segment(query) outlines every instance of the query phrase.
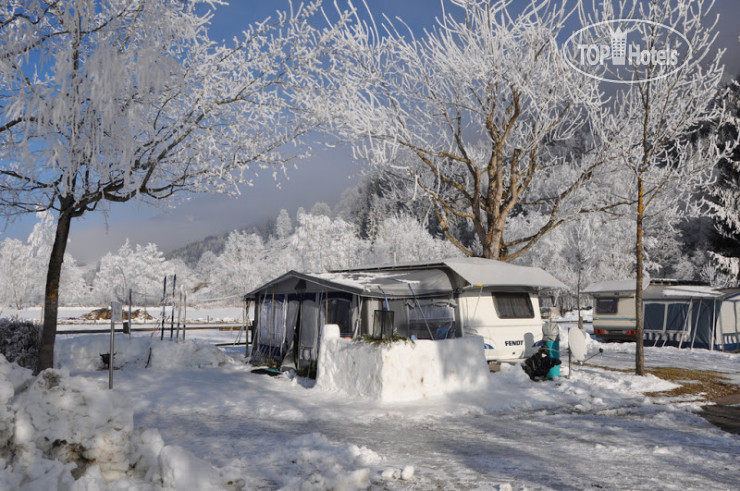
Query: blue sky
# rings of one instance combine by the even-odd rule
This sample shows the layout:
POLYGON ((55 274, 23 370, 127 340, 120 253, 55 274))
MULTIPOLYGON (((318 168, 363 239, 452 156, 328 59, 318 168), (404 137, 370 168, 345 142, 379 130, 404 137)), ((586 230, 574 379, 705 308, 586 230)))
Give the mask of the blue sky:
MULTIPOLYGON (((309 209, 316 201, 324 201, 332 205, 337 202, 343 190, 357 182, 363 166, 352 161, 350 152, 345 149, 317 150, 311 158, 297 162, 298 167, 289 169, 288 176, 275 183, 269 171, 255 177, 253 187, 244 187, 242 196, 237 199, 211 195, 196 196, 169 209, 155 208, 144 204, 130 203, 114 207, 106 217, 99 213, 89 215, 73 222, 68 251, 80 262, 93 262, 108 251, 118 249, 128 237, 134 243, 155 242, 165 251, 208 236, 259 223, 275 215, 283 207, 292 213, 300 206, 309 209)), ((287 6, 288 0, 232 0, 231 5, 217 8, 211 27, 211 35, 216 40, 229 40, 250 23, 273 14, 275 9, 287 6)), ((416 30, 432 25, 436 16, 442 12, 439 0, 367 0, 367 4, 377 17, 382 12, 392 18, 401 17, 416 30)), ((740 75, 740 25, 737 21, 740 16, 740 3, 736 0, 718 0, 714 11, 720 14, 719 28, 720 34, 719 45, 728 48, 724 59, 727 74, 740 75)), ((30 217, 10 225, 0 236, 25 239, 36 221, 30 217)), ((334 8, 331 0, 325 0, 328 9, 334 8)))

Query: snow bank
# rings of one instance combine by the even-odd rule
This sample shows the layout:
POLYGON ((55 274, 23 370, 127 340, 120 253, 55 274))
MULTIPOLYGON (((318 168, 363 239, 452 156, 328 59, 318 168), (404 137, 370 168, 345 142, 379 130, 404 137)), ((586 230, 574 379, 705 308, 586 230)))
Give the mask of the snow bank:
POLYGON ((70 377, 66 370, 47 370, 34 378, 30 371, 9 363, 0 355, 0 440, 4 449, 0 461, 0 488, 9 489, 26 486, 30 489, 49 489, 66 488, 93 467, 94 471, 104 482, 119 479, 129 470, 129 446, 133 425, 133 412, 120 394, 105 391, 96 383, 83 379, 70 377))
POLYGON ((406 341, 378 344, 341 339, 336 326, 325 326, 320 347, 316 387, 344 393, 350 396, 383 401, 408 401, 464 391, 475 391, 485 388, 490 375, 484 354, 482 337, 470 337, 433 341, 428 340, 406 341))
MULTIPOLYGON (((234 361, 230 357, 211 344, 188 341, 177 343, 149 336, 130 337, 123 334, 116 334, 114 344, 114 368, 145 368, 161 368, 197 367, 220 366, 234 361)), ((104 368, 100 354, 110 352, 110 336, 106 334, 96 335, 87 335, 58 339, 55 348, 56 367, 65 367, 70 370, 91 371, 104 368)))
POLYGON ((71 377, 66 369, 49 369, 33 378, 31 371, 10 363, 0 354, 0 489, 101 489, 114 482, 122 488, 157 488, 184 489, 188 487, 207 489, 242 488, 243 482, 226 482, 219 471, 181 447, 165 446, 157 430, 133 429, 133 410, 125 396, 115 391, 109 391, 98 382, 78 377, 71 377))

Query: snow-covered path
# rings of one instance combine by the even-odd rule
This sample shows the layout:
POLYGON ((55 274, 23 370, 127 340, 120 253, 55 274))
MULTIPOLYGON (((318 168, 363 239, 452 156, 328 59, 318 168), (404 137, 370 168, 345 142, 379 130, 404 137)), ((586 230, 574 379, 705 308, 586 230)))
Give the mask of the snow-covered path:
POLYGON ((301 386, 301 381, 250 374, 245 366, 232 365, 218 368, 158 370, 133 369, 117 373, 116 389, 127 394, 136 408, 136 426, 158 428, 167 444, 178 444, 231 475, 245 478, 248 488, 295 486, 308 481, 343 483, 343 477, 368 467, 371 481, 377 488, 450 489, 495 489, 509 484, 516 489, 583 489, 594 488, 625 489, 733 489, 736 485, 740 451, 740 438, 717 429, 688 410, 691 404, 654 404, 634 389, 651 390, 666 384, 652 377, 640 378, 581 366, 571 379, 552 383, 532 383, 517 369, 491 375, 490 393, 398 404, 348 400, 339 395, 301 386), (396 479, 407 465, 416 468, 412 481, 396 479))

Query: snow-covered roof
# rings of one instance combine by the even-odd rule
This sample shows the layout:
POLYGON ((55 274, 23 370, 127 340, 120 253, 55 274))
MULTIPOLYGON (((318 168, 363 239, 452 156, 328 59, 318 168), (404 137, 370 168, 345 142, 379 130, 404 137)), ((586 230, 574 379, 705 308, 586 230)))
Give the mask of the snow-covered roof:
POLYGON ((698 285, 688 286, 677 286, 664 287, 660 290, 660 294, 665 297, 699 297, 716 298, 725 295, 725 292, 709 286, 698 285))
POLYGON ((588 294, 611 293, 631 292, 635 291, 636 282, 635 279, 624 279, 620 280, 611 280, 593 283, 587 286, 581 293, 588 294))
MULTIPOLYGON (((722 289, 715 288, 708 285, 697 282, 671 279, 655 279, 645 282, 643 289, 644 293, 644 298, 654 299, 668 297, 679 298, 695 298, 699 297, 706 298, 730 298, 738 294, 736 290, 722 289)), ((626 279, 624 280, 613 280, 594 283, 589 286, 582 292, 586 294, 601 294, 635 292, 635 279, 626 279)))
POLYGON ((567 288, 564 284, 540 268, 520 266, 481 258, 461 258, 445 260, 440 262, 425 262, 375 266, 334 271, 327 273, 304 273, 292 271, 261 286, 248 295, 252 296, 260 292, 281 286, 283 291, 297 291, 298 281, 306 282, 301 288, 320 287, 373 297, 396 297, 427 296, 452 293, 456 289, 471 287, 518 287, 541 288, 567 288), (288 286, 284 282, 294 281, 297 284, 288 286))
POLYGON ((556 288, 567 289, 565 285, 543 269, 535 267, 521 266, 490 259, 480 258, 464 257, 462 258, 451 258, 440 261, 407 263, 402 264, 370 266, 341 270, 341 272, 418 270, 438 268, 452 271, 466 283, 464 286, 487 286, 506 287, 510 286, 544 288, 556 288))
POLYGON ((339 272, 307 274, 295 271, 291 271, 256 289, 248 295, 253 296, 259 292, 276 289, 282 292, 297 292, 301 287, 307 292, 328 289, 378 298, 389 297, 401 297, 424 296, 447 294, 455 290, 456 286, 444 271, 438 269, 424 270, 385 272, 339 272), (289 285, 285 284, 294 281, 289 285), (299 286, 300 281, 304 282, 299 286))

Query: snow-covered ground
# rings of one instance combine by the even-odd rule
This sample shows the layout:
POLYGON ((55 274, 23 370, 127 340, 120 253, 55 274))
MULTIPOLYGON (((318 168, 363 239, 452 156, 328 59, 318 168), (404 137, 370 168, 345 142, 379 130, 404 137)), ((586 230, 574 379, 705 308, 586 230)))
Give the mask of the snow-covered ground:
MULTIPOLYGON (((722 431, 695 414, 701 403, 687 400, 652 399, 644 393, 673 388, 672 384, 650 376, 642 377, 597 368, 594 364, 626 368, 633 366, 634 345, 588 343, 589 353, 605 350, 585 366, 574 366, 568 379, 567 365, 561 368, 563 377, 553 382, 532 382, 518 366, 504 366, 499 373, 491 373, 483 389, 407 401, 369 400, 304 379, 282 375, 275 377, 255 374, 243 361, 243 348, 220 349, 196 342, 173 343, 142 336, 117 338, 113 391, 107 391, 108 372, 99 370, 99 353, 107 350, 107 335, 86 335, 58 339, 57 361, 63 368, 54 387, 37 381, 35 392, 23 391, 19 370, 0 365, 0 427, 14 413, 27 460, 19 463, 0 453, 0 488, 17 488, 21 482, 31 483, 30 489, 49 489, 50 475, 63 483, 64 472, 37 458, 44 445, 43 432, 51 432, 50 414, 40 412, 34 420, 20 404, 62 408, 69 414, 66 425, 83 424, 89 432, 79 437, 105 456, 76 482, 77 489, 210 489, 276 489, 654 489, 732 489, 737 487, 737 470, 740 463, 740 437, 722 431), (136 468, 122 472, 119 451, 125 439, 128 434, 129 454, 123 459, 136 468), (108 435, 96 448, 94 435, 108 435), (14 409, 2 413, 5 402, 14 409), (15 398, 7 386, 16 386, 15 398)), ((709 369, 725 373, 740 385, 740 355, 647 347, 646 365, 709 369)), ((561 324, 562 344, 567 344, 569 324, 561 324)))

